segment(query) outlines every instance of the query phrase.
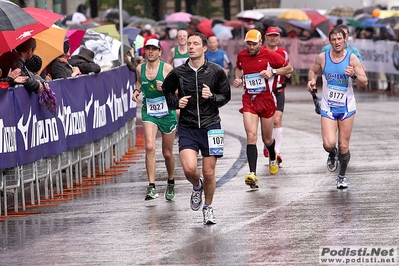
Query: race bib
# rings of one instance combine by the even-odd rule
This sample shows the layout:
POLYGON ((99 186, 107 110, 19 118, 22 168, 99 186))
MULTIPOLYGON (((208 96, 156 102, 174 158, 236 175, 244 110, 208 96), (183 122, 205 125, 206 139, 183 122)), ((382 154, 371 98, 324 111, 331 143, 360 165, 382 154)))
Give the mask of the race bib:
POLYGON ((215 129, 217 130, 209 130, 208 132, 208 136, 209 154, 212 155, 223 155, 224 139, 224 130, 220 129, 215 129))
POLYGON ((244 76, 245 81, 245 85, 249 94, 258 94, 266 90, 266 86, 265 79, 259 74, 261 73, 256 73, 252 74, 248 74, 244 76))
POLYGON ((334 85, 328 85, 328 105, 331 107, 342 107, 346 105, 347 93, 347 89, 348 88, 334 85))
POLYGON ((169 113, 167 105, 165 96, 161 96, 161 97, 154 98, 152 99, 146 98, 147 112, 148 115, 160 118, 168 114, 169 113))

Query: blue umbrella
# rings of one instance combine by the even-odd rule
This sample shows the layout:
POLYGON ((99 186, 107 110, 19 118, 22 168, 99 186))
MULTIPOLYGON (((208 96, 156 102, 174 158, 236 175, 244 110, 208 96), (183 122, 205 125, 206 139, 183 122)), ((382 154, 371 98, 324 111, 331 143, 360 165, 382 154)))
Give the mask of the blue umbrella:
POLYGON ((129 43, 131 44, 135 41, 137 36, 140 34, 141 30, 140 28, 132 27, 128 26, 123 28, 123 34, 126 35, 127 35, 129 43))
POLYGON ((370 19, 366 19, 362 21, 361 20, 360 27, 371 27, 380 28, 384 28, 389 24, 381 24, 377 22, 381 19, 379 18, 368 18, 370 19))

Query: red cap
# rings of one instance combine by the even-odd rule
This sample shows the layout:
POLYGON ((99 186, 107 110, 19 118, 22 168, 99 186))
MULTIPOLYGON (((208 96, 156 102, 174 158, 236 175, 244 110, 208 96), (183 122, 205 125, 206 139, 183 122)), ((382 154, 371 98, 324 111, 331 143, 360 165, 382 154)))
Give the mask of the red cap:
POLYGON ((279 35, 280 37, 280 32, 278 28, 273 26, 272 26, 268 28, 266 32, 266 35, 279 35))

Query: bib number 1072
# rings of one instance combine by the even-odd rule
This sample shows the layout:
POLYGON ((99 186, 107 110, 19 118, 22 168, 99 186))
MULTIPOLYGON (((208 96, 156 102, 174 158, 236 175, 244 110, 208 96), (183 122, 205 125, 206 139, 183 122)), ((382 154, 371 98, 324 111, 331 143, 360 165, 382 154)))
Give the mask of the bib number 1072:
POLYGON ((209 154, 212 155, 223 155, 224 139, 224 130, 220 129, 216 129, 218 130, 209 130, 208 132, 208 136, 209 154))

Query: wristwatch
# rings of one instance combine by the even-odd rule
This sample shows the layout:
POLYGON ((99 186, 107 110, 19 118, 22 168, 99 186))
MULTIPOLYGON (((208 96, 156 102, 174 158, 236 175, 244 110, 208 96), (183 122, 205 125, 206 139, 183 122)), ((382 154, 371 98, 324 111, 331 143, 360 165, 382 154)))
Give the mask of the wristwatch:
POLYGON ((356 80, 358 76, 355 72, 354 74, 351 78, 354 80, 356 80))
POLYGON ((272 69, 271 71, 272 71, 273 76, 277 74, 277 73, 276 69, 272 69))

